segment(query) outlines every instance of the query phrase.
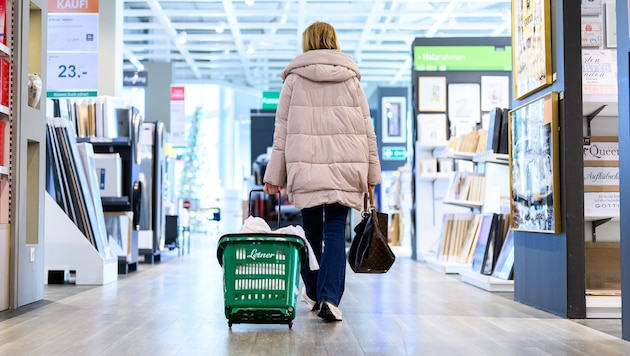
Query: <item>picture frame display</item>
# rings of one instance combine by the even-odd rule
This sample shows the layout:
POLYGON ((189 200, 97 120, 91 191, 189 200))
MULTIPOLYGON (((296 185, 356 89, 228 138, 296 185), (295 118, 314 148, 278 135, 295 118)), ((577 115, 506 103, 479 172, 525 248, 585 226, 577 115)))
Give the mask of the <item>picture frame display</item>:
POLYGON ((447 103, 446 100, 446 77, 418 77, 418 110, 421 112, 445 112, 447 103))
POLYGON ((509 93, 509 76, 481 76, 481 110, 485 112, 490 111, 497 107, 505 108, 510 106, 509 93))
POLYGON ((550 92, 519 107, 509 112, 509 118, 510 136, 509 134, 511 217, 511 229, 550 233, 561 233, 559 176, 558 92, 550 92))
POLYGON ((387 143, 405 143, 407 137, 406 128, 407 124, 406 101, 406 97, 382 97, 381 102, 381 132, 382 142, 387 143))
POLYGON ((512 27, 513 57, 514 63, 513 68, 514 98, 520 100, 541 89, 552 84, 551 38, 550 6, 548 0, 525 0, 521 1, 513 0, 512 7, 513 29, 512 27))
POLYGON ((477 83, 456 83, 452 84, 448 84, 448 116, 450 121, 455 124, 464 123, 479 123, 481 120, 480 85, 477 83))

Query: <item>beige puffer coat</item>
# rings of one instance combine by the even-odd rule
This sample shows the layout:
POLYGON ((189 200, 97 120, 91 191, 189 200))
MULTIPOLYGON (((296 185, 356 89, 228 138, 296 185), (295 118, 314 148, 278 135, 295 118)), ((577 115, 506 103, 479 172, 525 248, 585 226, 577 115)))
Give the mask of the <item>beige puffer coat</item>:
POLYGON ((381 174, 376 139, 365 94, 360 84, 360 73, 352 58, 338 50, 312 50, 297 56, 282 72, 283 85, 275 118, 274 145, 264 178, 264 182, 283 187, 297 210, 325 204, 338 203, 359 210, 363 207, 363 193, 368 191, 368 184, 375 185, 380 184, 381 174))

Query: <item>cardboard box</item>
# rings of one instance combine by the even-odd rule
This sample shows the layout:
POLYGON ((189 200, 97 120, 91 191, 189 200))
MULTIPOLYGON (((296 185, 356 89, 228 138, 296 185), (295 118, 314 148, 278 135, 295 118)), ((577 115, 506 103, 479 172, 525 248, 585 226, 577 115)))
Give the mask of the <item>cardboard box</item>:
POLYGON ((122 197, 122 176, 121 159, 119 153, 94 153, 94 160, 97 176, 99 181, 99 185, 101 196, 106 197, 122 197))

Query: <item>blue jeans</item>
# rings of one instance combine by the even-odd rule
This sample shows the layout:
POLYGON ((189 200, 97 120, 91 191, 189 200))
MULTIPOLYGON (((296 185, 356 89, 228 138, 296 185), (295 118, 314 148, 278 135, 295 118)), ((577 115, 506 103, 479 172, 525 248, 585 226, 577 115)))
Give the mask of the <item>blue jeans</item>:
POLYGON ((349 211, 348 207, 335 203, 303 209, 301 212, 302 222, 306 237, 311 245, 319 263, 320 271, 311 271, 308 266, 301 268, 301 275, 305 285, 307 294, 310 298, 316 301, 326 300, 338 307, 345 288, 346 254, 345 249, 345 238, 346 222, 349 211))

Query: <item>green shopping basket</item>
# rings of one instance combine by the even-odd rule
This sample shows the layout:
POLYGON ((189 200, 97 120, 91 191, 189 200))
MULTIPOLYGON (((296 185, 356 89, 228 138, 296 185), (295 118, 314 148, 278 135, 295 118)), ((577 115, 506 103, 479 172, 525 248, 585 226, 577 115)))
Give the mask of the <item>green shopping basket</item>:
POLYGON ((287 234, 250 233, 252 234, 228 234, 221 237, 218 244, 217 257, 223 268, 223 276, 225 313, 230 329, 233 323, 286 324, 292 328, 299 291, 300 266, 306 261, 306 248, 304 242, 299 236, 287 234))

